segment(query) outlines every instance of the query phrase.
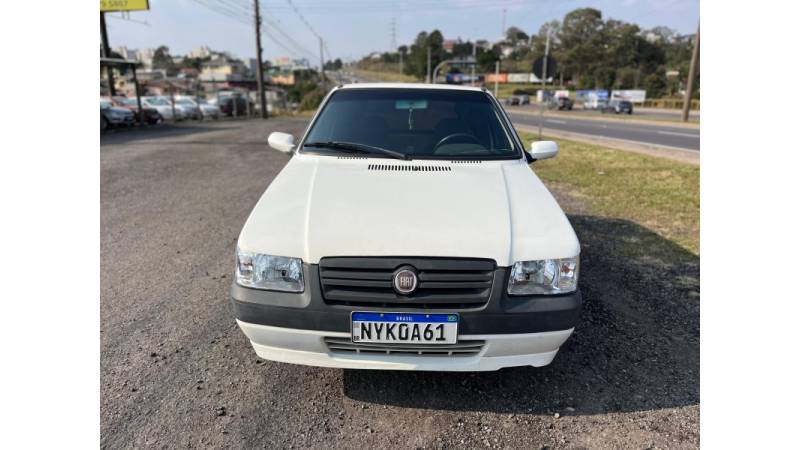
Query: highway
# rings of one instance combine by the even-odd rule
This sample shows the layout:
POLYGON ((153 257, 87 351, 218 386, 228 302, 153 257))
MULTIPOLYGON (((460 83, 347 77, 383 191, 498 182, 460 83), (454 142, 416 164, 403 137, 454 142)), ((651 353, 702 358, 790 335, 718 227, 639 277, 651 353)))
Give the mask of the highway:
MULTIPOLYGON (((648 109, 640 112, 634 111, 632 119, 642 118, 646 119, 663 118, 663 125, 654 120, 652 124, 627 121, 617 117, 603 117, 599 112, 577 110, 564 113, 549 112, 544 116, 543 129, 584 135, 584 137, 596 136, 601 138, 621 140, 636 144, 671 147, 700 152, 700 129, 670 125, 669 118, 676 116, 677 112, 648 109)), ((515 125, 538 126, 540 120, 536 104, 526 106, 504 106, 515 125)), ((341 83, 367 83, 378 81, 359 77, 351 73, 336 72, 335 77, 341 83)), ((699 112, 692 112, 692 121, 699 121, 699 112)))
MULTIPOLYGON (((544 129, 614 139, 659 146, 665 146, 696 151, 700 151, 700 128, 687 128, 656 124, 645 124, 614 119, 588 119, 576 118, 566 114, 544 115, 542 125, 544 129)), ((507 108, 507 112, 515 125, 538 126, 540 119, 538 114, 517 112, 512 108, 507 108)))

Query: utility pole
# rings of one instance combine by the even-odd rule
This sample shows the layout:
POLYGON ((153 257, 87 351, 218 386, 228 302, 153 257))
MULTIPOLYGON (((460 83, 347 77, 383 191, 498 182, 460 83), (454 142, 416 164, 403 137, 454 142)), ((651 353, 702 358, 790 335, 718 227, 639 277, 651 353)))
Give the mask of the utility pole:
POLYGON ((391 46, 390 50, 391 52, 395 51, 397 46, 396 43, 396 22, 394 17, 393 16, 391 23, 391 46))
POLYGON ((472 49, 472 61, 471 70, 470 85, 473 86, 475 85, 475 75, 476 53, 476 46, 475 42, 473 42, 472 49))
POLYGON ((501 39, 504 39, 506 34, 506 10, 505 8, 503 9, 502 20, 501 39))
POLYGON ((495 68, 494 89, 494 95, 496 99, 498 95, 498 84, 499 76, 500 64, 500 60, 498 59, 495 64, 495 68))
MULTIPOLYGON (((105 13, 100 11, 101 40, 102 44, 102 49, 103 57, 107 58, 111 58, 111 52, 109 47, 105 17, 105 13)), ((116 94, 114 83, 113 70, 111 65, 106 66, 107 81, 109 86, 109 96, 115 96, 116 94)))
POLYGON ((427 62, 426 79, 426 83, 430 83, 432 82, 431 77, 431 49, 430 45, 428 45, 427 50, 427 62))
POLYGON ((261 34, 260 29, 261 25, 261 21, 259 5, 259 0, 254 0, 254 16, 256 40, 257 66, 257 86, 261 118, 265 120, 268 116, 265 94, 264 90, 263 69, 261 38, 261 34))
POLYGON ((319 38, 320 60, 320 68, 321 84, 323 92, 327 92, 326 85, 326 78, 324 68, 323 40, 320 36, 319 38))
POLYGON ((544 108, 546 89, 547 67, 548 59, 549 55, 550 39, 550 31, 549 26, 547 30, 546 41, 546 45, 542 71, 541 82, 542 83, 540 107, 540 117, 538 131, 540 141, 542 138, 542 127, 544 108))
POLYGON ((682 115, 682 121, 687 122, 689 118, 689 113, 694 85, 694 81, 696 77, 697 69, 699 62, 700 38, 700 25, 698 21, 697 30, 689 73, 688 76, 683 108, 682 115))

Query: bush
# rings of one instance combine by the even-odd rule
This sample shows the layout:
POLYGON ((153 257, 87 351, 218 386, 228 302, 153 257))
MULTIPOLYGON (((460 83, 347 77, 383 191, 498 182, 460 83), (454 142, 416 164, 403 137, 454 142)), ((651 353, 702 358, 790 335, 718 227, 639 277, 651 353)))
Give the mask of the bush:
POLYGON ((318 108, 320 104, 323 99, 325 94, 321 88, 316 88, 308 92, 304 95, 299 105, 299 110, 302 111, 314 110, 318 108))
POLYGON ((514 95, 535 95, 536 90, 520 89, 516 89, 511 93, 514 95))

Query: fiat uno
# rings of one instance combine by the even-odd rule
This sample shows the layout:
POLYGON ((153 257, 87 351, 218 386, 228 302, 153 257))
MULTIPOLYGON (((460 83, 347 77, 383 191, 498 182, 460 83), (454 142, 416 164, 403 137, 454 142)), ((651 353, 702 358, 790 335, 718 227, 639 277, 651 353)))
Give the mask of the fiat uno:
POLYGON ((565 214, 528 164, 557 155, 557 144, 550 141, 533 142, 528 152, 499 102, 484 89, 428 84, 356 84, 337 87, 326 97, 302 138, 275 131, 267 138, 270 147, 293 156, 257 202, 238 239, 231 297, 235 319, 260 358, 288 363, 341 368, 452 371, 487 371, 514 366, 544 366, 551 362, 578 322, 582 299, 578 288, 580 244, 565 214))

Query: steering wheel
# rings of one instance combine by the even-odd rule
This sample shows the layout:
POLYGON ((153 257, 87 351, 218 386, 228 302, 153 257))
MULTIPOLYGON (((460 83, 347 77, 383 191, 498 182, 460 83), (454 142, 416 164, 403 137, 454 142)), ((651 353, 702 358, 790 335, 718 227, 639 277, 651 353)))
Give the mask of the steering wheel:
POLYGON ((470 134, 462 133, 453 133, 441 139, 434 147, 433 151, 436 152, 436 150, 450 141, 460 138, 465 138, 470 142, 468 143, 473 143, 478 145, 482 145, 480 141, 474 136, 470 134))

